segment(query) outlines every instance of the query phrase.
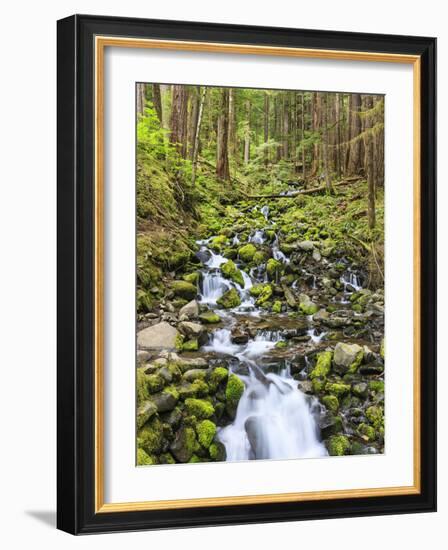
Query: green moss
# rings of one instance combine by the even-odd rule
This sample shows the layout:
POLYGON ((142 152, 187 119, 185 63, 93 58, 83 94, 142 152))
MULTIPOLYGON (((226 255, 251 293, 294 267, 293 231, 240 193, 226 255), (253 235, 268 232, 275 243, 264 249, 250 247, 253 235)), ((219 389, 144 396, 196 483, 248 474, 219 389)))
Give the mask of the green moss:
POLYGON ((214 408, 212 404, 202 399, 190 398, 185 399, 185 406, 188 414, 195 416, 200 419, 210 418, 215 413, 214 408))
POLYGON ((193 454, 191 458, 189 459, 188 463, 199 463, 204 462, 204 459, 200 458, 198 455, 194 454, 193 454))
POLYGON ((217 251, 217 252, 222 250, 222 248, 226 246, 228 242, 228 238, 224 235, 218 235, 212 239, 210 243, 210 247, 215 251, 217 251))
POLYGON ((300 309, 304 315, 312 315, 316 313, 319 309, 319 307, 314 303, 310 301, 304 301, 306 302, 301 302, 299 306, 300 309))
POLYGON ((237 268, 235 264, 232 260, 228 260, 227 262, 221 265, 221 271, 224 277, 225 277, 240 285, 242 287, 244 287, 244 280, 241 271, 237 268))
POLYGON ((240 259, 245 262, 248 263, 252 262, 257 251, 256 247, 253 244, 249 243, 239 248, 238 252, 239 256, 240 259))
POLYGON ((318 378, 326 378, 330 372, 331 368, 332 357, 333 355, 331 351, 325 351, 318 354, 316 364, 313 370, 311 371, 310 376, 311 379, 318 378))
POLYGON ((140 313, 146 313, 151 310, 154 304, 153 298, 150 292, 142 289, 137 289, 136 297, 137 307, 137 311, 140 313))
POLYGON ((179 351, 182 351, 183 344, 184 340, 184 336, 180 333, 178 332, 175 339, 175 349, 179 351))
POLYGON ((267 260, 267 256, 266 252, 259 250, 254 254, 253 259, 253 263, 258 266, 259 265, 263 263, 267 260))
POLYGON ((348 438, 343 435, 333 435, 328 439, 326 443, 327 449, 331 457, 332 456, 342 456, 348 454, 350 448, 350 444, 348 438))
POLYGON ((196 425, 196 431, 199 442, 204 448, 208 449, 214 438, 216 434, 217 429, 215 423, 209 420, 203 420, 196 425))
POLYGON ((315 393, 319 393, 323 391, 325 389, 326 381, 325 379, 318 378, 314 378, 312 381, 313 392, 315 393))
POLYGON ((283 349, 287 347, 288 345, 287 341, 281 340, 277 342, 276 341, 275 348, 278 349, 283 349))
POLYGON ((199 348, 199 344, 197 339, 190 339, 182 344, 182 351, 197 351, 199 348))
POLYGON ((361 349, 357 354, 355 359, 353 363, 349 366, 347 373, 356 373, 359 367, 360 366, 364 356, 364 351, 361 349))
POLYGON ((239 294, 235 288, 231 288, 231 289, 227 291, 217 300, 217 304, 226 309, 229 309, 237 307, 241 304, 241 300, 239 294))
POLYGON ((164 386, 164 379, 158 374, 149 374, 151 375, 146 375, 146 383, 148 391, 151 394, 155 393, 161 390, 164 386))
POLYGON ((146 375, 143 368, 137 368, 137 378, 136 382, 137 386, 137 404, 140 405, 145 401, 149 399, 149 394, 146 381, 147 376, 146 375))
POLYGON ((203 323, 208 324, 213 324, 218 323, 222 320, 221 319, 219 315, 212 311, 209 311, 199 314, 199 318, 203 323))
POLYGON ((157 454, 161 451, 163 443, 163 426, 158 417, 153 417, 139 430, 137 435, 139 447, 143 449, 148 455, 157 454))
POLYGON ((183 280, 194 285, 197 285, 199 277, 199 273, 197 271, 192 273, 186 274, 183 276, 183 280))
POLYGON ((209 377, 209 381, 210 387, 215 392, 218 387, 218 386, 228 378, 228 371, 226 368, 222 367, 216 367, 211 373, 209 377))
POLYGON ((209 448, 209 452, 210 456, 213 461, 225 461, 226 459, 226 452, 225 448, 223 444, 219 442, 215 442, 211 444, 209 448))
POLYGON ((352 305, 352 310, 357 313, 361 313, 363 312, 363 308, 360 304, 356 303, 352 305))
POLYGON ((174 458, 171 454, 172 453, 164 453, 160 455, 159 460, 160 464, 175 464, 176 462, 174 458))
POLYGON ((173 281, 171 286, 176 296, 178 296, 187 300, 191 300, 195 298, 197 294, 197 286, 189 282, 185 281, 173 281))
POLYGON ((240 399, 244 391, 245 386, 242 380, 235 374, 231 374, 229 377, 226 388, 226 409, 228 413, 231 417, 234 417, 240 399))
POLYGON ((272 312, 275 313, 280 314, 282 310, 282 302, 277 300, 278 301, 275 301, 272 307, 272 312))
POLYGON ((165 388, 162 393, 167 393, 173 396, 176 400, 177 402, 179 399, 179 393, 176 387, 174 386, 169 386, 165 388))
POLYGON ((261 285, 256 285, 250 289, 250 292, 253 296, 257 296, 256 305, 259 306, 263 306, 271 297, 273 293, 272 285, 268 284, 259 284, 261 285))
POLYGON ((351 386, 346 384, 340 383, 327 383, 325 387, 325 390, 331 394, 336 396, 338 397, 342 396, 346 394, 350 391, 351 387, 351 386))
POLYGON ((384 412, 381 407, 376 405, 371 405, 373 406, 368 407, 366 411, 366 415, 368 419, 373 425, 375 429, 384 428, 384 412))
POLYGON ((381 342, 380 349, 380 355, 383 360, 385 359, 385 339, 383 338, 381 342))
POLYGON ((328 410, 336 414, 339 408, 339 403, 338 398, 334 395, 327 395, 322 398, 322 402, 328 410))
POLYGON ((157 413, 157 406, 153 402, 149 401, 145 401, 138 407, 137 412, 137 428, 141 428, 149 419, 157 413))
POLYGON ((363 423, 361 423, 358 427, 358 432, 363 438, 369 441, 373 441, 374 440, 376 436, 375 429, 371 426, 367 424, 363 423))
POLYGON ((369 382, 369 389, 372 391, 377 393, 384 392, 384 381, 380 380, 373 380, 369 382))
POLYGON ((280 261, 273 259, 275 258, 271 258, 267 261, 266 266, 266 272, 269 279, 270 280, 277 280, 280 276, 283 271, 283 265, 280 261))
POLYGON ((141 448, 137 448, 137 464, 138 466, 147 465, 151 465, 156 464, 156 461, 150 456, 141 448))

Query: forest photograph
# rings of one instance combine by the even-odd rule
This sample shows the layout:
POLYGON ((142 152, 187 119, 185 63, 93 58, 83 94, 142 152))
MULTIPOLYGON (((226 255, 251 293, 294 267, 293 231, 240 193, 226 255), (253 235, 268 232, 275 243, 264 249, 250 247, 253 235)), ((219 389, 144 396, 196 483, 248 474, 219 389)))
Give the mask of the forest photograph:
POLYGON ((384 268, 384 95, 320 91, 235 88, 137 82, 135 105, 136 135, 136 465, 141 466, 213 462, 334 457, 385 453, 384 268))

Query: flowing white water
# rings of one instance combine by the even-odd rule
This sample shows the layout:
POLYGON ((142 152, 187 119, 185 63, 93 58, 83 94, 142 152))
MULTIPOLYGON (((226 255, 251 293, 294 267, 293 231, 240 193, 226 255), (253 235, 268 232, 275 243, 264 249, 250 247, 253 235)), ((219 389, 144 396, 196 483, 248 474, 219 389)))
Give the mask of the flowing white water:
POLYGON ((354 291, 358 291, 362 289, 361 281, 359 276, 353 272, 349 271, 341 276, 340 281, 343 283, 344 287, 344 291, 348 292, 348 284, 356 290, 354 291))
MULTIPOLYGON (((320 442, 317 425, 312 411, 313 403, 298 388, 298 382, 292 378, 288 368, 277 374, 265 372, 266 368, 260 363, 260 359, 270 352, 281 338, 281 332, 271 330, 259 331, 255 338, 250 338, 246 344, 236 344, 232 342, 232 336, 230 328, 220 328, 212 333, 210 342, 202 348, 206 352, 235 357, 249 372, 246 376, 239 375, 245 385, 245 390, 239 402, 234 422, 219 430, 218 437, 226 447, 227 461, 234 461, 258 459, 284 459, 326 456, 327 452, 324 445, 320 442)), ((235 314, 245 312, 251 308, 256 315, 255 300, 249 292, 254 280, 259 281, 266 278, 265 266, 252 269, 250 275, 241 270, 244 282, 244 286, 232 282, 222 276, 220 266, 227 261, 225 257, 208 249, 209 241, 201 241, 202 249, 208 259, 203 262, 201 290, 201 302, 213 307, 224 292, 233 287, 238 291, 242 302, 240 306, 223 314, 231 326, 235 314)), ((288 264, 289 260, 279 249, 277 237, 272 247, 273 257, 288 264)), ((251 242, 262 245, 265 241, 265 233, 261 230, 256 230, 251 237, 251 242)), ((260 209, 267 221, 270 208, 266 206, 260 209)), ((322 338, 310 330, 309 334, 313 340, 322 338)))
POLYGON ((265 218, 267 222, 268 219, 269 211, 269 206, 265 205, 267 206, 263 206, 260 211, 265 218))

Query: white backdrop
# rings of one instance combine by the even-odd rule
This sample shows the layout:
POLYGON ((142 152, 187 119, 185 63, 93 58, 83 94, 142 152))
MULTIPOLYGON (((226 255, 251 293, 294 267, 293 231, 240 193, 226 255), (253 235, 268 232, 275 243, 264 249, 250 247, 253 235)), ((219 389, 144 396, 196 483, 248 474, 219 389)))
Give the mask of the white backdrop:
MULTIPOLYGON (((1 448, 0 459, 0 512, 1 524, 0 539, 9 549, 37 543, 48 548, 118 548, 130 544, 170 548, 181 545, 184 550, 201 546, 217 549, 250 544, 259 548, 272 548, 281 538, 296 546, 332 547, 337 550, 359 543, 365 550, 399 544, 413 550, 445 539, 448 518, 447 475, 442 462, 448 451, 446 439, 447 410, 440 409, 440 431, 439 512, 434 514, 217 528, 74 538, 54 530, 55 490, 55 231, 55 101, 56 19, 75 13, 87 13, 341 30, 439 36, 439 98, 448 94, 448 39, 441 2, 428 0, 422 13, 420 1, 394 2, 380 0, 368 6, 356 0, 333 1, 323 0, 317 4, 284 0, 248 2, 229 0, 222 4, 216 2, 171 0, 167 3, 110 0, 66 1, 54 5, 17 0, 2 10, 2 79, 0 107, 1 156, 0 169, 1 192, 0 209, 2 267, 0 274, 2 335, 0 350, 2 373, 0 388, 1 448)), ((444 213, 448 205, 448 191, 441 180, 439 195, 439 212, 444 213)), ((438 381, 442 389, 448 382, 446 365, 442 362, 438 381)), ((447 235, 448 218, 440 215, 439 235, 447 235)), ((446 132, 439 135, 439 151, 448 150, 446 132)), ((440 253, 439 272, 446 274, 447 256, 440 253)), ((448 307, 447 295, 441 292, 439 310, 446 311, 448 307)), ((440 103, 439 120, 447 122, 447 107, 440 103)), ((448 327, 446 322, 440 321, 439 333, 444 336, 448 327)))

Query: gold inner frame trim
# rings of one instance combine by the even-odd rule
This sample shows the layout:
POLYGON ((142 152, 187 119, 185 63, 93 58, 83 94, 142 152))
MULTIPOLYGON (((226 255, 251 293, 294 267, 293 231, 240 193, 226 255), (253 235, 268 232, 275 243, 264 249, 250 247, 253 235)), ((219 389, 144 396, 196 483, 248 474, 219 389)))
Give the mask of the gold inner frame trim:
POLYGON ((217 506, 308 501, 419 494, 421 490, 421 468, 420 377, 421 373, 420 330, 420 292, 421 246, 420 224, 421 214, 421 175, 420 165, 421 146, 420 139, 421 103, 420 91, 421 81, 421 56, 383 53, 379 52, 364 52, 251 45, 187 41, 127 38, 108 36, 96 36, 94 45, 95 65, 95 284, 95 344, 94 348, 95 412, 94 436, 95 440, 95 492, 94 503, 95 513, 102 513, 191 508, 217 506), (414 201, 413 222, 414 259, 413 272, 413 331, 414 339, 413 362, 413 485, 407 486, 353 489, 219 497, 114 503, 104 503, 104 52, 106 47, 136 48, 202 52, 243 54, 373 62, 404 63, 413 65, 413 197, 414 201))

